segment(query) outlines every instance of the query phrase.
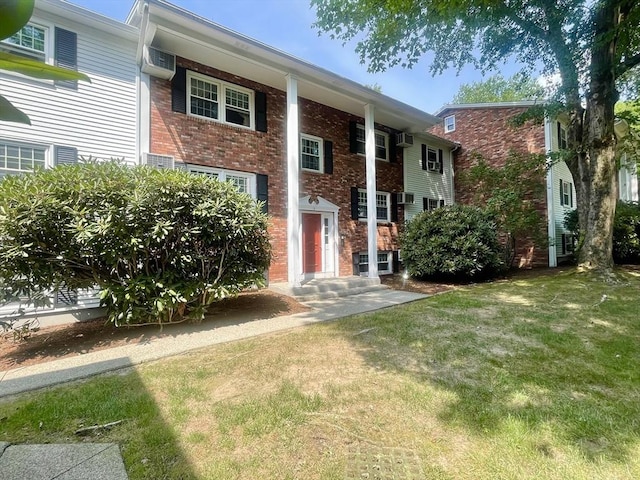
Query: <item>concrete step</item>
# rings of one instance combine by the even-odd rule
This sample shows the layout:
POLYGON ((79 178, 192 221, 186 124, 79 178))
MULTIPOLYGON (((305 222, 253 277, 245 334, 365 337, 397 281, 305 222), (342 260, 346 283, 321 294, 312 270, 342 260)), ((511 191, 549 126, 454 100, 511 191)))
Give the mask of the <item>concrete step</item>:
POLYGON ((303 302, 342 297, 380 290, 385 290, 389 288, 381 284, 379 279, 371 279, 364 277, 352 276, 354 277, 345 277, 325 279, 314 279, 305 283, 299 287, 292 287, 288 284, 284 283, 269 284, 269 288, 279 293, 294 297, 297 301, 303 302))

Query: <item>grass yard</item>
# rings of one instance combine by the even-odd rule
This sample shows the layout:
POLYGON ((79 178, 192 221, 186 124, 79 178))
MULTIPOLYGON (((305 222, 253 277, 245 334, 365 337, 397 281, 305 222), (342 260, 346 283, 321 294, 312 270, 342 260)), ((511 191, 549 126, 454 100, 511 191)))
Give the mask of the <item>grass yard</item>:
POLYGON ((81 426, 124 420, 122 424, 89 441, 120 443, 130 479, 378 479, 638 479, 640 472, 640 271, 619 271, 619 283, 603 283, 586 274, 570 272, 471 286, 401 307, 212 348, 138 367, 133 370, 0 403, 0 440, 35 443, 84 441, 72 433, 81 426))

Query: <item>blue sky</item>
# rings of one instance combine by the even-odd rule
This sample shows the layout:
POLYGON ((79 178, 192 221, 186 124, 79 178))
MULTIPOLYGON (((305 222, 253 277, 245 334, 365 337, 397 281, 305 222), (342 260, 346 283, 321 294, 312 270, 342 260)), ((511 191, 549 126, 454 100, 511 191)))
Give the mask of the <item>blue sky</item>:
MULTIPOLYGON (((437 77, 432 77, 428 70, 429 63, 426 57, 411 70, 398 67, 379 74, 369 74, 365 65, 361 65, 355 51, 355 44, 348 44, 343 47, 340 41, 332 40, 326 35, 318 36, 318 31, 312 27, 316 13, 311 9, 308 0, 171 0, 172 3, 238 32, 357 82, 370 85, 379 84, 384 94, 430 113, 434 112, 443 105, 450 102, 461 84, 481 80, 481 73, 471 68, 466 68, 458 76, 454 70, 450 70, 437 77)), ((75 4, 124 22, 134 0, 69 0, 75 4)), ((502 72, 505 77, 516 72, 516 66, 507 65, 502 72)))

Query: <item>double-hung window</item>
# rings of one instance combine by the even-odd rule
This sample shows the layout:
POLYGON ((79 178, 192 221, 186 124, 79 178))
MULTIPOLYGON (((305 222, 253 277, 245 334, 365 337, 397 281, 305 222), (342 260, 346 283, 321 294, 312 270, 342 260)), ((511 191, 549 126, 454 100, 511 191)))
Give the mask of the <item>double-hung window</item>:
MULTIPOLYGON (((377 252, 377 258, 378 274, 390 274, 393 272, 393 268, 392 264, 393 260, 391 252, 377 252)), ((358 254, 359 265, 358 266, 360 274, 368 273, 369 267, 369 263, 368 254, 362 252, 358 254)))
POLYGON ((248 194, 253 198, 257 198, 256 187, 256 175, 247 173, 240 172, 190 164, 188 167, 190 173, 208 176, 215 179, 232 183, 240 192, 248 194))
POLYGON ((436 149, 431 147, 427 147, 427 170, 432 171, 439 172, 441 168, 440 164, 440 160, 438 157, 438 153, 436 149))
POLYGON ((302 134, 300 144, 301 168, 307 170, 318 172, 323 172, 323 139, 309 135, 302 134))
POLYGON ((560 180, 560 202, 562 206, 573 207, 573 187, 571 182, 560 180))
POLYGON ((206 76, 188 71, 188 101, 189 113, 194 116, 249 128, 254 126, 253 91, 206 76))
POLYGON ((558 149, 563 150, 567 149, 568 145, 567 136, 567 130, 565 126, 559 123, 558 124, 558 149))
MULTIPOLYGON (((389 147, 389 136, 387 133, 376 130, 374 131, 375 139, 375 159, 388 161, 389 159, 388 153, 389 147)), ((356 128, 356 137, 357 153, 365 155, 366 150, 366 141, 365 130, 363 125, 358 124, 356 128)))
POLYGON ((19 55, 35 59, 46 62, 48 58, 48 50, 47 46, 48 42, 49 28, 33 23, 29 23, 21 28, 20 30, 10 37, 2 41, 0 45, 0 49, 19 55))
POLYGON ((9 174, 19 174, 33 171, 37 168, 44 168, 46 164, 46 148, 38 146, 7 143, 0 141, 0 177, 9 174))
MULTIPOLYGON (((376 219, 380 222, 390 222, 390 194, 385 192, 376 192, 376 219)), ((358 191, 358 217, 362 220, 367 220, 367 214, 368 210, 367 203, 367 195, 366 190, 360 189, 358 191)))
POLYGON ((444 131, 445 133, 449 133, 455 131, 456 126, 455 123, 455 115, 451 115, 444 118, 444 131))
POLYGON ((423 210, 428 211, 434 210, 438 208, 444 207, 445 203, 444 200, 440 199, 436 199, 424 197, 423 200, 423 210))

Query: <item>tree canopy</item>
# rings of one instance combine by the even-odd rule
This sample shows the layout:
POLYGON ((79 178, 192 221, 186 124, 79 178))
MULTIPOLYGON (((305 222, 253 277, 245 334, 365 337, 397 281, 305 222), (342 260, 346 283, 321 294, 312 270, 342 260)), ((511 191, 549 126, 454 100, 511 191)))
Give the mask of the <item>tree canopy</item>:
POLYGON ((617 191, 616 158, 616 138, 614 134, 614 109, 621 81, 634 74, 640 63, 640 4, 635 0, 529 0, 525 2, 506 2, 502 0, 310 0, 317 12, 317 28, 344 42, 357 40, 356 50, 371 71, 381 71, 393 65, 413 66, 428 52, 434 52, 429 71, 437 75, 452 67, 459 70, 468 64, 484 71, 497 69, 507 60, 514 60, 545 75, 559 75, 560 82, 553 98, 557 103, 554 113, 562 112, 568 120, 568 144, 564 157, 576 184, 581 231, 586 233, 580 241, 578 258, 581 267, 608 272, 612 266, 612 233, 617 191))
POLYGON ((458 92, 454 97, 452 103, 457 104, 485 103, 504 102, 512 102, 526 100, 544 99, 545 93, 544 88, 533 79, 525 74, 520 73, 508 78, 504 78, 501 74, 495 74, 482 81, 469 83, 461 85, 458 92))

